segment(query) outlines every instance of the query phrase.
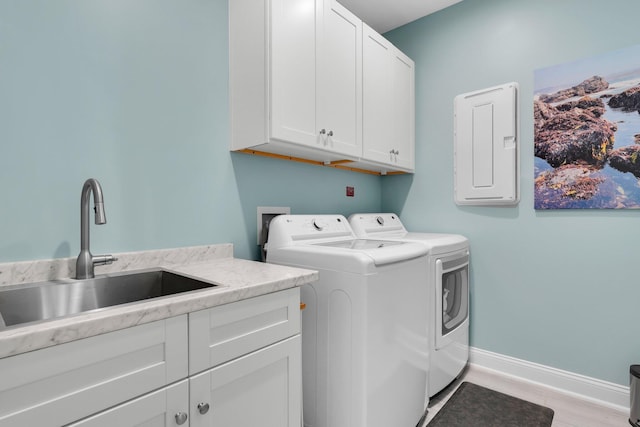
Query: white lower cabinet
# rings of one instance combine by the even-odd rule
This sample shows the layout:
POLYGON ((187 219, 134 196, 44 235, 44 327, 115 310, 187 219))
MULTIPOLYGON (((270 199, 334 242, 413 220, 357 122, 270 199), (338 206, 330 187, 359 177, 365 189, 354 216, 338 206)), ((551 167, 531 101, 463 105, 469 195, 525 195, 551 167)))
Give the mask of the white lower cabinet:
POLYGON ((1 359, 0 364, 0 427, 32 426, 43 427, 57 427, 68 424, 185 378, 188 374, 187 351, 187 314, 171 318, 1 359))
POLYGON ((126 329, 1 359, 0 364, 0 427, 32 426, 43 427, 104 427, 209 426, 242 427, 250 425, 265 427, 291 427, 301 425, 301 362, 299 288, 294 288, 126 329))
POLYGON ((178 425, 180 417, 185 420, 182 426, 189 426, 187 413, 183 412, 189 405, 189 389, 188 380, 184 380, 170 386, 143 396, 75 423, 71 423, 68 427, 165 427, 178 425))
POLYGON ((191 378, 189 383, 191 400, 190 415, 191 427, 212 427, 216 426, 235 427, 257 426, 264 427, 299 427, 301 418, 301 372, 300 334, 286 340, 242 357, 191 378))
POLYGON ((178 425, 194 427, 243 427, 250 426, 273 427, 299 427, 301 410, 301 379, 299 373, 301 369, 300 336, 296 336, 254 352, 195 376, 72 424, 68 427, 161 427, 178 425))

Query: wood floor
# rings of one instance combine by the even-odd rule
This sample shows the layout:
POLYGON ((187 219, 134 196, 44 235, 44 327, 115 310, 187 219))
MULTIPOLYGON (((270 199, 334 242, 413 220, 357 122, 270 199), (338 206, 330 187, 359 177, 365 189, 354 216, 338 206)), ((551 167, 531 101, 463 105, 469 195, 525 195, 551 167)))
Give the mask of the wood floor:
POLYGON ((629 413, 616 410, 607 406, 594 403, 588 400, 580 399, 568 394, 562 393, 556 390, 504 375, 495 371, 471 365, 466 370, 461 377, 440 393, 432 398, 429 405, 429 413, 424 426, 430 421, 463 381, 467 381, 538 404, 551 408, 555 411, 552 427, 630 427, 628 420, 629 413))

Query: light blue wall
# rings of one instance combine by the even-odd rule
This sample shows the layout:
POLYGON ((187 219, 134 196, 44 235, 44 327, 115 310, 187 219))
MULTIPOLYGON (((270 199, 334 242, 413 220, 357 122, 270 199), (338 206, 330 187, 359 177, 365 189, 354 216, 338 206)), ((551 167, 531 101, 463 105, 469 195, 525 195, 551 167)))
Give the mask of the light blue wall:
POLYGON ((103 186, 108 223, 103 226, 91 226, 93 254, 229 242, 234 243, 237 257, 256 258, 256 206, 290 206, 295 213, 349 213, 381 209, 380 177, 238 154, 228 153, 228 75, 227 0, 24 0, 0 1, 0 262, 73 256, 79 252, 79 208, 81 187, 87 177, 96 177, 103 186), (345 198, 345 186, 356 186, 356 198, 345 198))
POLYGON ((636 0, 612 0, 605 2, 577 0, 465 0, 457 5, 391 32, 386 35, 416 61, 417 159, 415 176, 386 177, 383 181, 383 209, 398 212, 409 229, 463 233, 471 239, 472 252, 471 344, 475 347, 628 386, 628 365, 640 362, 640 283, 637 272, 640 211, 535 211, 533 207, 533 111, 532 102, 534 70, 640 43, 637 18, 640 13, 640 3, 636 0), (520 83, 521 133, 521 202, 516 208, 459 207, 453 203, 453 99, 456 95, 512 81, 520 83))
POLYGON ((613 0, 597 7, 583 0, 468 0, 387 35, 417 62, 417 172, 415 176, 377 177, 238 154, 228 153, 227 34, 227 3, 223 0, 24 0, 0 2, 0 262, 76 255, 79 249, 79 193, 85 178, 98 177, 104 188, 108 225, 91 227, 93 253, 129 251, 228 242, 234 243, 237 257, 255 258, 255 210, 258 205, 291 206, 294 213, 344 213, 385 210, 397 211, 410 228, 464 233, 473 244, 472 346, 623 384, 628 382, 628 364, 639 362, 638 313, 640 286, 635 274, 638 211, 568 211, 536 212, 533 208, 532 94, 534 69, 640 43, 635 19, 640 11, 637 0, 613 0), (522 201, 517 208, 459 208, 452 202, 452 100, 456 94, 510 81, 520 82, 522 98, 522 201), (344 197, 345 185, 356 186, 356 198, 344 197))

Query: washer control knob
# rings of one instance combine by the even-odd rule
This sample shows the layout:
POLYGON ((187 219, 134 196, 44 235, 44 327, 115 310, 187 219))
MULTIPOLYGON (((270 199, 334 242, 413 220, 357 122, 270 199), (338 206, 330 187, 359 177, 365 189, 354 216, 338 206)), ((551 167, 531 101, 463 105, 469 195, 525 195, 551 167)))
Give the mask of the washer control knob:
POLYGON ((321 231, 324 229, 325 225, 322 221, 314 219, 312 222, 313 225, 316 230, 321 231))
POLYGON ((384 218, 381 216, 377 216, 376 219, 377 223, 382 226, 383 224, 384 226, 384 218))

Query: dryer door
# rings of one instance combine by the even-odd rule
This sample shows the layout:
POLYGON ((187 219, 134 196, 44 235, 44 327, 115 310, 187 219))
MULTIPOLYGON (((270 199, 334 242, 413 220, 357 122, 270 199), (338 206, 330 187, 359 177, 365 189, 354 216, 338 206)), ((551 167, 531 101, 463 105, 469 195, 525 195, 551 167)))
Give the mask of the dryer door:
POLYGON ((457 331, 465 328, 468 323, 469 295, 469 255, 467 250, 453 255, 436 259, 436 350, 456 340, 457 331))

